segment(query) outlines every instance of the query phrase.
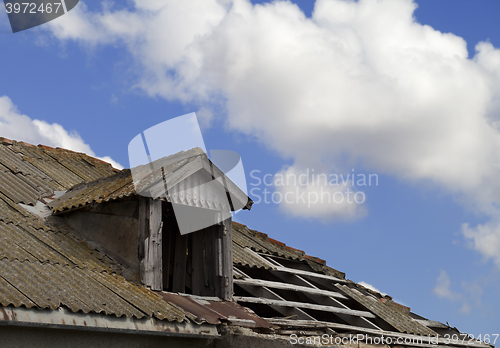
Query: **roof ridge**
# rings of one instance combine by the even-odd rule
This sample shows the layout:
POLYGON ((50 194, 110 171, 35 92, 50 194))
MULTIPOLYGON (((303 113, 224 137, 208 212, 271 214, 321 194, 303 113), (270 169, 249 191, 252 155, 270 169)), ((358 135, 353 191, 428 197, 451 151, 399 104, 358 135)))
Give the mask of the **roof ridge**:
MULTIPOLYGON (((80 152, 73 150, 61 147, 53 147, 46 145, 40 144, 36 145, 23 141, 19 141, 2 137, 0 137, 0 143, 4 144, 5 145, 10 145, 21 144, 29 147, 40 148, 44 150, 64 151, 67 152, 83 155, 105 164, 110 164, 111 166, 111 163, 105 161, 94 156, 89 155, 83 152, 80 152)), ((112 167, 115 171, 119 172, 120 170, 116 168, 112 167)))

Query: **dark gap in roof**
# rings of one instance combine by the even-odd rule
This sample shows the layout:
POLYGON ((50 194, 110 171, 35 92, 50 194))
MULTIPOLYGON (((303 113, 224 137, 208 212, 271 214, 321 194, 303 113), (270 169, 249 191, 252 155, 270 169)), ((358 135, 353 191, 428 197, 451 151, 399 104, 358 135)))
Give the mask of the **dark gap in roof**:
POLYGON ((266 280, 271 281, 280 281, 280 279, 269 272, 263 269, 256 268, 254 267, 242 266, 238 265, 237 269, 239 269, 250 277, 254 279, 266 280))
POLYGON ((320 321, 329 322, 339 323, 349 325, 349 323, 343 320, 334 313, 330 312, 325 312, 311 309, 303 308, 302 310, 316 319, 320 321))
POLYGON ((296 302, 309 303, 313 303, 315 302, 310 302, 310 300, 300 292, 296 291, 280 289, 276 289, 272 288, 272 291, 287 301, 296 302))
POLYGON ((398 330, 389 324, 385 321, 378 317, 376 318, 366 318, 366 319, 379 327, 384 330, 388 331, 392 331, 399 332, 399 330, 398 330))
POLYGON ((276 317, 280 318, 284 317, 280 313, 276 311, 269 306, 264 304, 252 303, 241 303, 239 304, 250 309, 256 313, 256 314, 262 318, 272 318, 276 317))

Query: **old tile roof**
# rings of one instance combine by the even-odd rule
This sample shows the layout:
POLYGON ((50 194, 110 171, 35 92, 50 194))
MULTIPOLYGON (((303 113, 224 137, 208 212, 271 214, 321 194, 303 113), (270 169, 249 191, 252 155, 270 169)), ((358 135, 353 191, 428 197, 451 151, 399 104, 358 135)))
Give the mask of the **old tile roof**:
MULTIPOLYGON (((303 251, 292 248, 244 225, 233 222, 233 257, 235 282, 242 292, 237 298, 248 307, 258 309, 267 314, 286 313, 291 307, 299 320, 289 319, 288 314, 280 318, 259 317, 236 303, 189 299, 174 294, 155 292, 125 279, 117 262, 79 240, 69 227, 55 222, 56 217, 42 218, 26 210, 58 191, 68 191, 61 198, 52 201, 53 213, 84 206, 90 203, 109 201, 135 194, 130 170, 117 171, 108 164, 87 155, 66 150, 32 145, 0 138, 0 304, 4 306, 57 309, 63 307, 75 312, 98 313, 120 317, 149 318, 181 322, 189 321, 215 323, 246 320, 255 322, 258 327, 270 327, 270 322, 283 328, 308 326, 334 328, 343 332, 353 332, 403 334, 434 336, 438 330, 453 330, 441 324, 417 316, 385 296, 345 279, 345 274, 327 266, 325 261, 308 255, 303 251)), ((176 162, 172 170, 182 165, 176 162)))
POLYGON ((109 176, 115 173, 111 165, 83 154, 65 150, 31 145, 0 138, 0 304, 6 305, 56 309, 63 306, 75 311, 102 313, 109 315, 141 318, 150 317, 178 322, 195 319, 193 315, 172 304, 165 301, 155 293, 125 280, 111 259, 99 253, 73 237, 69 229, 51 226, 45 221, 29 212, 17 203, 32 205, 41 198, 52 195, 55 190, 66 190, 75 185, 84 182, 90 182, 104 176, 109 176))

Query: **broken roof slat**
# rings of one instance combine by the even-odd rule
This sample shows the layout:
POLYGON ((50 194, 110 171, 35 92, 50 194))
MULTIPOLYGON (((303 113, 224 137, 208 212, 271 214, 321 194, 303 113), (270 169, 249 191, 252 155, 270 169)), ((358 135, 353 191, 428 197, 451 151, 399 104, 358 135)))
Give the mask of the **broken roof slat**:
POLYGON ((347 299, 344 295, 338 292, 329 291, 291 284, 279 282, 262 280, 258 279, 237 279, 233 281, 236 284, 246 284, 256 286, 260 286, 270 288, 308 293, 316 295, 320 295, 332 297, 342 299, 347 299))
POLYGON ((392 307, 387 305, 380 301, 362 294, 358 290, 350 288, 346 285, 335 284, 335 286, 357 302, 367 308, 379 317, 401 332, 404 333, 429 336, 435 336, 437 333, 414 320, 411 317, 392 307))
POLYGON ((321 305, 304 302, 300 302, 279 300, 275 300, 263 298, 253 297, 240 297, 236 296, 235 298, 237 302, 263 304, 277 306, 310 309, 325 312, 329 312, 339 314, 345 314, 353 316, 363 317, 368 318, 373 318, 377 317, 372 313, 367 311, 354 310, 331 306, 321 305))

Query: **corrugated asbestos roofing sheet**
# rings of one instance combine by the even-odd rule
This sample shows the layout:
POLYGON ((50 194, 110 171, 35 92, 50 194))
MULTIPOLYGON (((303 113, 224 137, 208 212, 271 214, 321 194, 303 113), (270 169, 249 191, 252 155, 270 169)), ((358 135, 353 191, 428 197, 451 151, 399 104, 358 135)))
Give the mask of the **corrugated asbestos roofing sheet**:
POLYGON ((391 325, 399 331, 405 333, 427 336, 435 336, 436 332, 415 321, 408 315, 403 313, 394 306, 387 305, 384 303, 372 297, 364 295, 355 289, 350 288, 346 285, 336 284, 335 286, 345 293, 347 295, 365 307, 391 325))
MULTIPOLYGON (((131 170, 127 169, 110 176, 97 178, 97 180, 76 185, 64 195, 49 204, 55 214, 82 207, 95 202, 100 203, 138 194, 149 195, 156 198, 163 197, 176 203, 192 205, 210 209, 214 209, 225 201, 217 201, 218 195, 209 190, 212 186, 204 186, 203 189, 206 195, 213 199, 195 199, 201 196, 200 190, 201 178, 195 174, 207 165, 209 161, 203 151, 199 148, 195 148, 162 158, 150 164, 136 167, 131 170), (169 197, 166 197, 165 190, 166 186, 170 187, 169 197), (190 186, 185 188, 184 184, 190 186)), ((240 190, 228 181, 228 190, 232 195, 232 199, 236 199, 235 192, 231 189, 240 190)), ((246 209, 251 208, 252 201, 241 191, 239 196, 243 195, 247 201, 246 209)))
MULTIPOLYGON (((267 324, 235 303, 210 302, 203 303, 170 294, 150 292, 146 287, 127 281, 121 274, 121 268, 116 262, 76 239, 67 228, 48 225, 46 220, 31 214, 18 203, 33 205, 41 198, 53 195, 55 191, 69 191, 58 200, 54 200, 53 211, 62 211, 95 202, 107 201, 128 196, 135 193, 130 170, 117 172, 108 164, 83 154, 65 150, 31 145, 0 138, 0 305, 7 306, 56 309, 63 306, 75 312, 79 311, 140 318, 149 317, 171 321, 205 321, 214 323, 235 317, 255 321, 258 326, 265 327, 267 324)), ((233 223, 233 263, 240 265, 268 269, 270 265, 254 252, 278 256, 307 263, 314 271, 339 278, 345 278, 344 274, 326 266, 325 261, 307 255, 302 251, 287 246, 241 224, 233 223)), ((435 335, 433 331, 413 320, 394 306, 379 301, 348 287, 335 284, 339 289, 401 332, 423 335, 435 335)), ((184 158, 181 163, 189 163, 189 159, 184 158)), ((178 161, 174 166, 183 167, 178 161)))
POLYGON ((63 305, 75 312, 79 311, 140 318, 145 317, 154 317, 171 321, 193 320, 195 317, 173 304, 166 302, 158 295, 141 286, 129 282, 121 275, 119 266, 112 260, 96 251, 89 249, 86 244, 75 239, 65 230, 46 225, 45 221, 29 213, 17 203, 33 204, 42 197, 50 196, 56 190, 66 190, 78 183, 112 175, 116 172, 111 165, 85 155, 65 150, 29 145, 0 138, 0 302, 3 306, 7 305, 55 309, 63 305))
MULTIPOLYGON (((255 251, 283 257, 294 260, 304 261, 317 272, 343 279, 345 279, 345 274, 327 266, 325 261, 305 254, 303 251, 289 247, 282 243, 268 237, 268 235, 260 232, 249 229, 247 226, 234 222, 232 223, 233 232, 233 245, 237 245, 242 248, 246 247, 255 251)), ((242 261, 244 257, 240 255, 237 263, 244 262, 253 267, 266 268, 262 266, 263 261, 249 253, 244 253, 245 261, 242 261)))
POLYGON ((266 269, 271 269, 271 267, 260 259, 254 256, 253 253, 249 252, 243 247, 233 240, 233 263, 238 264, 244 266, 254 267, 266 269))
POLYGON ((9 144, 4 140, 4 148, 16 154, 20 158, 23 165, 28 165, 29 174, 42 172, 53 181, 58 190, 66 190, 73 186, 82 182, 88 182, 104 176, 113 174, 115 172, 109 163, 104 162, 91 157, 84 154, 62 149, 55 149, 43 146, 36 146, 14 141, 9 144))
MULTIPOLYGON (((80 184, 75 186, 59 199, 55 200, 49 205, 55 213, 61 212, 84 206, 95 202, 100 203, 137 194, 134 184, 131 170, 126 169, 118 173, 105 177, 101 177, 94 181, 80 184)), ((163 192, 163 175, 171 175, 177 170, 195 161, 195 159, 203 153, 198 149, 193 149, 188 151, 173 155, 161 160, 163 164, 167 166, 163 171, 159 169, 154 170, 148 177, 147 183, 152 185, 153 189, 159 186, 160 191, 163 192)), ((134 168, 134 174, 139 177, 146 176, 144 173, 148 173, 151 167, 148 165, 134 168)))
POLYGON ((118 173, 101 179, 96 180, 87 184, 82 184, 75 186, 60 198, 55 200, 48 205, 53 208, 53 212, 60 212, 71 209, 80 207, 95 202, 99 203, 109 201, 115 199, 129 196, 135 193, 134 187, 130 170, 126 169, 118 173))

